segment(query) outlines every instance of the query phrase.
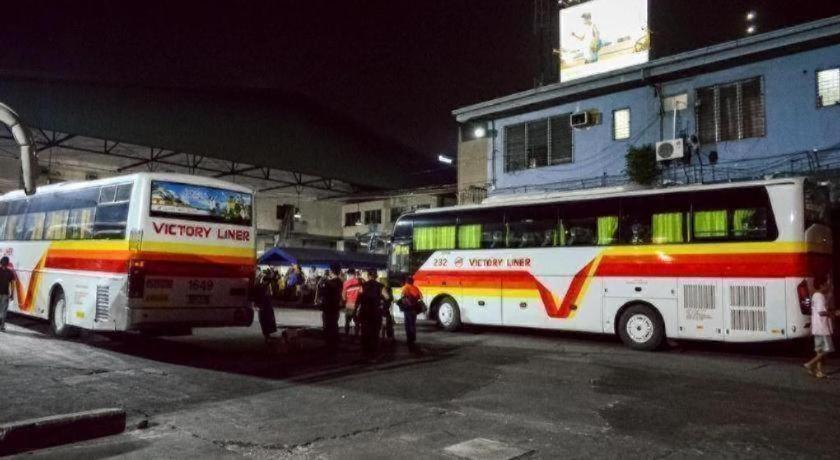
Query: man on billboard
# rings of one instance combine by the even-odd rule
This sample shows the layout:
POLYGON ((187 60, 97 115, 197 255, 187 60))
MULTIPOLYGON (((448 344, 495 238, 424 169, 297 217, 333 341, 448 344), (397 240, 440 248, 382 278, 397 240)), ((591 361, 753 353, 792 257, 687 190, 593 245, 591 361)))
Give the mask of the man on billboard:
POLYGON ((581 19, 583 23, 583 27, 577 32, 571 32, 571 36, 582 42, 582 51, 585 57, 585 64, 597 62, 598 58, 598 54, 601 48, 602 44, 597 26, 593 23, 591 13, 587 12, 581 15, 581 19))

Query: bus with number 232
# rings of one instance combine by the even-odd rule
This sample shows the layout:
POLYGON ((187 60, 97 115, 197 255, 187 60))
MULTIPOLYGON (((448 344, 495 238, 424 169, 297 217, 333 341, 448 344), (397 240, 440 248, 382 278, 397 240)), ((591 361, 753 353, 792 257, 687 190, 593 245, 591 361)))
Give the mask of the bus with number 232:
POLYGON ((814 275, 830 273, 832 240, 827 189, 805 179, 778 179, 765 181, 633 190, 623 188, 525 196, 491 196, 483 204, 418 211, 404 215, 396 222, 389 257, 389 275, 393 284, 400 285, 407 276, 413 276, 429 307, 429 316, 445 329, 453 330, 464 324, 538 328, 616 334, 631 348, 649 350, 658 348, 667 338, 740 342, 776 341, 806 336, 810 333, 809 301, 814 275))

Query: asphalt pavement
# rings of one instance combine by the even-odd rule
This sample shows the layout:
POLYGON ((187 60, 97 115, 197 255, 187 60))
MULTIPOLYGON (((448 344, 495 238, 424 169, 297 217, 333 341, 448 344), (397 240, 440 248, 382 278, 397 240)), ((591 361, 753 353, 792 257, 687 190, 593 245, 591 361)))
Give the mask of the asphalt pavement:
POLYGON ((111 336, 88 334, 72 341, 49 338, 45 323, 15 316, 0 339, 0 422, 108 407, 123 407, 129 415, 125 434, 24 454, 28 458, 370 458, 661 458, 712 457, 767 458, 810 457, 840 458, 840 446, 834 434, 840 424, 840 371, 830 362, 830 378, 821 382, 808 376, 800 365, 810 356, 808 342, 740 346, 682 342, 665 351, 650 353, 629 351, 611 336, 475 327, 456 333, 439 332, 432 324, 420 325, 421 354, 409 353, 399 332, 397 347, 385 349, 374 364, 361 360, 357 342, 348 339, 335 356, 322 348, 318 311, 278 309, 278 322, 295 340, 265 345, 256 324, 249 328, 197 330, 193 336, 157 338, 126 334, 111 336))

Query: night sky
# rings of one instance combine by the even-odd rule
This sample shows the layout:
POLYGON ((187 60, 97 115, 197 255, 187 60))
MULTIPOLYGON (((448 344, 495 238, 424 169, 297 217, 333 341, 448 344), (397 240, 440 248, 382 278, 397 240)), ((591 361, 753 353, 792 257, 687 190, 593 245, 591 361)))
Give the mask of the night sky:
MULTIPOLYGON (((0 71, 152 86, 269 88, 303 94, 322 106, 347 115, 378 132, 430 156, 456 151, 456 126, 450 113, 454 108, 533 87, 538 65, 538 39, 533 33, 532 0, 377 0, 333 1, 313 0, 258 2, 205 2, 49 1, 4 2, 0 42, 0 71)), ((756 9, 761 32, 840 13, 839 0, 801 0, 796 2, 777 0, 650 0, 654 52, 659 56, 744 36, 744 12, 756 9)))

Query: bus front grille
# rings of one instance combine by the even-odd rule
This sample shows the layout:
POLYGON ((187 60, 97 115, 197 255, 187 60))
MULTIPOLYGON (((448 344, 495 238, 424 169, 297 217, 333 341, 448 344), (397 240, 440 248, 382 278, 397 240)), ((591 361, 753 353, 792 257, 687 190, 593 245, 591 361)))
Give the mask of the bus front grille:
POLYGON ((96 304, 95 321, 99 322, 102 321, 108 321, 110 318, 110 291, 108 286, 97 286, 96 299, 96 304))

